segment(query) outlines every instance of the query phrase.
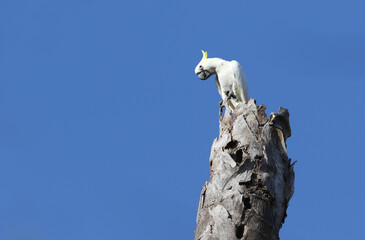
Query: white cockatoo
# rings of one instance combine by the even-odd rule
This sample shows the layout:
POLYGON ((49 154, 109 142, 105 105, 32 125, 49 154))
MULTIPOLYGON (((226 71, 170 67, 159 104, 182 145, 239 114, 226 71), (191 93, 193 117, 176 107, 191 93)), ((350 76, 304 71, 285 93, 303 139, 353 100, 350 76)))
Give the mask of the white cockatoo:
POLYGON ((224 101, 226 101, 231 109, 233 111, 238 102, 242 102, 247 103, 249 96, 248 87, 245 75, 243 70, 241 66, 236 60, 228 61, 218 58, 207 58, 207 53, 202 50, 203 56, 201 60, 195 69, 195 72, 201 80, 206 80, 212 75, 216 75, 215 83, 219 93, 224 101))

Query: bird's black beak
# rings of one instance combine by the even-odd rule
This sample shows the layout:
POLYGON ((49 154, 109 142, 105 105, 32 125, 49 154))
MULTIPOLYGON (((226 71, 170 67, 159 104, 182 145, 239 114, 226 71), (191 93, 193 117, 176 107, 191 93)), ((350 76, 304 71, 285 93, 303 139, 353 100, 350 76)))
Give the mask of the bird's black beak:
POLYGON ((202 72, 197 73, 198 77, 202 80, 205 80, 209 78, 211 74, 207 71, 205 70, 200 71, 202 72))

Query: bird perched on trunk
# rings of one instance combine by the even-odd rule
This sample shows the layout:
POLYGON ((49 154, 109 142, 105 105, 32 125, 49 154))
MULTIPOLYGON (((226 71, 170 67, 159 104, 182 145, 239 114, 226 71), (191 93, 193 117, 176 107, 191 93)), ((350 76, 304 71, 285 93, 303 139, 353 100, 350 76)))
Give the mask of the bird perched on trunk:
POLYGON ((224 101, 226 101, 231 110, 234 110, 238 102, 242 102, 246 103, 249 99, 249 95, 247 83, 245 75, 243 70, 241 66, 236 60, 228 61, 218 58, 207 58, 207 53, 202 50, 203 56, 201 60, 195 69, 195 72, 201 80, 206 80, 212 75, 216 75, 215 83, 219 93, 224 101))

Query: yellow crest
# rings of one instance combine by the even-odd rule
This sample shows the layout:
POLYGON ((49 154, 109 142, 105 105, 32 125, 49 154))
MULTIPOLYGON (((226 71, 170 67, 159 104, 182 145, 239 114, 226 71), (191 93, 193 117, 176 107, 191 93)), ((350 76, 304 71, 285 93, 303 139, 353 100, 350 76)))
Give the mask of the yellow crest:
POLYGON ((202 50, 201 50, 203 55, 202 60, 203 60, 207 59, 207 52, 206 52, 202 50))

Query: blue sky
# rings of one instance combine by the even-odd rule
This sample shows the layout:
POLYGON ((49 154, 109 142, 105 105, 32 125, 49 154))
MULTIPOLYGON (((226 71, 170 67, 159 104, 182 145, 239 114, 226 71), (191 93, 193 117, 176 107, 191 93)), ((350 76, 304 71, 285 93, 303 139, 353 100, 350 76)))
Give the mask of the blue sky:
POLYGON ((288 141, 288 154, 296 163, 295 192, 288 209, 288 216, 280 233, 281 239, 364 239, 365 192, 363 143, 364 129, 365 49, 364 2, 357 0, 256 1, 244 0, 226 1, 127 1, 35 0, 31 1, 1 0, 0 9, 0 240, 152 239, 193 239, 200 189, 209 176, 208 160, 211 145, 218 132, 218 103, 220 99, 213 80, 201 81, 194 74, 194 68, 201 58, 201 49, 208 51, 208 56, 239 60, 246 72, 251 96, 267 106, 267 115, 282 106, 291 112, 292 137, 288 141))

